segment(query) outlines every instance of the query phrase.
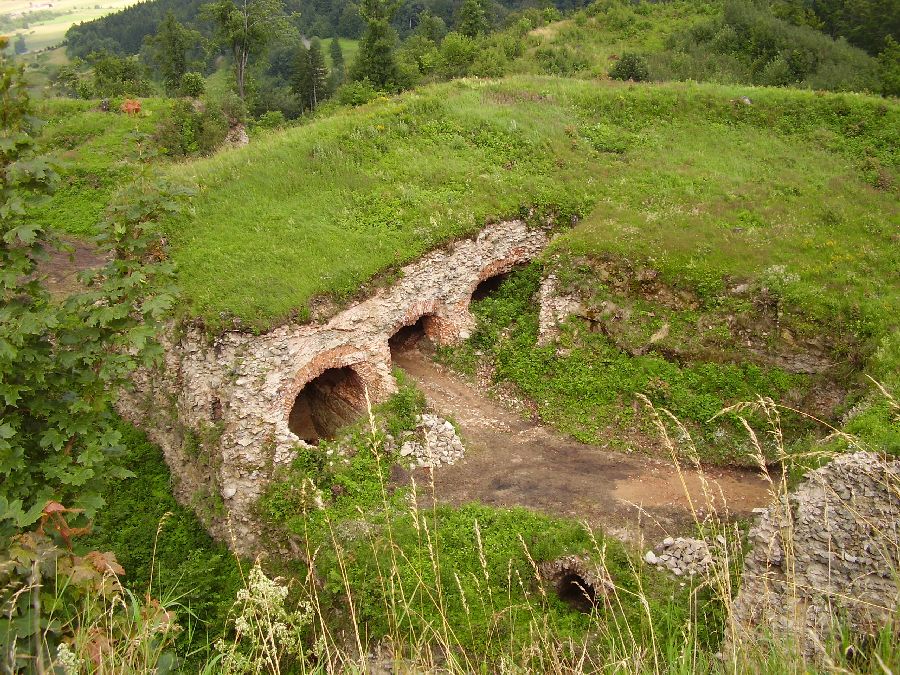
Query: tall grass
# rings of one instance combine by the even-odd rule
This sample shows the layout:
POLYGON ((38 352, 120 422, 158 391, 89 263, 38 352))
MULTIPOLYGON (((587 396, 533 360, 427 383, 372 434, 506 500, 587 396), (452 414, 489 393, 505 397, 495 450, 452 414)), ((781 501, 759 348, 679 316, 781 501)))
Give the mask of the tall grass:
MULTIPOLYGON (((316 562, 324 558, 322 548, 305 547, 300 556, 309 562, 307 576, 292 580, 298 603, 299 628, 305 630, 303 648, 296 648, 295 636, 271 618, 284 615, 282 600, 288 596, 288 582, 266 578, 258 563, 251 575, 265 579, 274 602, 265 610, 251 582, 237 603, 242 613, 235 623, 239 638, 207 666, 206 672, 220 672, 224 657, 243 664, 244 672, 364 672, 387 667, 399 672, 687 673, 704 672, 774 672, 797 673, 819 668, 833 672, 894 672, 900 665, 900 653, 893 639, 898 624, 889 625, 863 643, 841 624, 815 661, 804 655, 804 629, 781 634, 741 631, 729 618, 740 583, 739 568, 744 555, 742 532, 713 480, 707 480, 686 427, 666 410, 658 410, 644 399, 679 477, 688 466, 703 475, 701 498, 693 502, 683 480, 697 531, 714 544, 714 562, 703 576, 692 581, 684 620, 675 629, 651 609, 655 578, 643 569, 639 554, 628 557, 632 578, 625 584, 620 566, 610 564, 608 545, 587 525, 592 545, 587 557, 611 583, 592 605, 582 637, 564 636, 546 608, 556 590, 542 577, 540 562, 520 535, 521 555, 530 562, 530 577, 515 571, 511 562, 503 579, 488 564, 482 527, 476 522, 471 546, 478 562, 473 586, 465 585, 458 575, 439 575, 442 561, 433 482, 411 492, 406 510, 426 554, 418 576, 407 579, 411 551, 403 545, 391 518, 380 533, 389 552, 372 572, 381 590, 379 607, 390 629, 376 641, 362 615, 362 603, 351 569, 358 563, 343 542, 336 523, 327 518, 328 542, 336 564, 331 570, 318 569, 316 562), (477 651, 462 636, 479 606, 486 607, 492 620, 477 651), (332 599, 323 596, 323 576, 335 578, 342 589, 342 612, 335 614, 332 599), (710 604, 722 614, 719 648, 702 636, 709 628, 710 604), (525 640, 512 639, 511 620, 518 613, 524 613, 528 629, 525 640), (255 598, 257 620, 253 631, 246 631, 247 597, 255 598), (423 598, 439 611, 422 625, 423 598), (537 599, 534 603, 515 602, 522 597, 537 599), (637 617, 627 610, 634 605, 640 609, 637 617), (454 610, 456 601, 464 608, 461 615, 454 610)), ((743 418, 774 505, 783 504, 800 461, 826 462, 827 456, 797 458, 780 444, 779 406, 765 398, 751 404, 765 413, 766 431, 781 449, 776 467, 764 454, 756 430, 743 418)), ((381 458, 376 423, 370 412, 370 449, 381 458)), ((383 510, 390 510, 390 489, 381 481, 383 510)), ((790 553, 793 543, 788 529, 785 549, 790 553)), ((900 496, 900 483, 894 474, 892 487, 900 496)), ((750 403, 730 410, 740 414, 750 403)))

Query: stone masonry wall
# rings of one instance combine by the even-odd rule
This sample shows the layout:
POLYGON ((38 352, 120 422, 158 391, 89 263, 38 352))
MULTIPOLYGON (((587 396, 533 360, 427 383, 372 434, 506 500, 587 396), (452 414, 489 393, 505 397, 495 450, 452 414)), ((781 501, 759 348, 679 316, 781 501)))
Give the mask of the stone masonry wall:
POLYGON ((859 635, 873 634, 895 618, 900 599, 900 462, 887 462, 872 453, 860 452, 839 457, 829 464, 811 472, 789 497, 761 511, 749 534, 752 551, 745 560, 740 592, 735 600, 732 615, 734 638, 741 641, 772 638, 796 639, 801 650, 810 658, 819 655, 841 619, 859 635))
MULTIPOLYGON (((255 552, 260 542, 253 507, 276 468, 290 463, 301 440, 289 430, 288 418, 296 396, 308 382, 330 368, 350 367, 364 384, 373 403, 383 399, 395 391, 388 340, 398 330, 425 316, 424 329, 433 342, 447 344, 468 338, 475 322, 468 308, 472 293, 481 281, 506 272, 536 256, 548 244, 548 233, 517 220, 487 226, 473 239, 460 240, 403 268, 400 280, 321 324, 286 324, 260 336, 230 331, 212 341, 193 328, 167 341, 164 368, 159 372, 139 374, 135 388, 119 407, 126 416, 144 429, 162 447, 177 482, 175 494, 183 503, 194 506, 213 534, 246 553, 255 552)), ((356 405, 364 406, 365 391, 358 391, 356 405)))

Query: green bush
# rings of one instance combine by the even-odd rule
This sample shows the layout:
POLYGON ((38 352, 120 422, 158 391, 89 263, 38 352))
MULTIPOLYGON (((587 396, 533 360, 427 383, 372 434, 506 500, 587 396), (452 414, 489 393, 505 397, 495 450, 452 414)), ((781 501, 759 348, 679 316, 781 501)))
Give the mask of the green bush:
POLYGON ((173 104, 172 108, 158 126, 154 138, 162 154, 179 157, 210 153, 221 145, 227 135, 229 128, 228 119, 221 109, 209 103, 206 107, 196 106, 189 100, 178 100, 173 104))
POLYGON ((349 106, 357 106, 365 104, 375 99, 380 94, 368 80, 361 80, 346 83, 339 88, 336 93, 334 98, 339 104, 349 106))
POLYGON ((195 72, 187 72, 182 76, 180 86, 180 91, 183 96, 194 98, 199 98, 205 93, 205 79, 201 73, 195 72))
POLYGON ((807 25, 795 25, 778 17, 767 8, 745 0, 729 0, 720 16, 694 25, 687 30, 670 36, 666 43, 667 51, 656 58, 663 66, 653 71, 655 76, 728 82, 739 82, 777 86, 791 85, 838 91, 879 91, 881 87, 876 60, 842 40, 836 40, 807 25))
POLYGON ((610 77, 619 80, 646 81, 650 78, 649 68, 646 61, 642 56, 632 52, 627 52, 616 62, 609 72, 610 77))
POLYGON ((281 110, 269 110, 262 114, 257 121, 256 126, 265 129, 277 129, 285 126, 287 121, 284 114, 281 110))

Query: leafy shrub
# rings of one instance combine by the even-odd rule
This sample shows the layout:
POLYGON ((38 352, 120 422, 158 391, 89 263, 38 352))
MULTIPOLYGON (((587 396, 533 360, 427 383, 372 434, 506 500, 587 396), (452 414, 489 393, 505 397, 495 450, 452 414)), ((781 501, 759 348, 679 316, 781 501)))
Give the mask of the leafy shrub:
POLYGON ((196 106, 189 100, 177 100, 171 110, 158 126, 155 135, 155 140, 162 153, 174 157, 181 157, 199 154, 208 154, 221 145, 224 141, 229 129, 228 119, 222 110, 212 105, 196 106))
POLYGON ((199 98, 205 93, 205 79, 201 73, 195 72, 187 72, 182 75, 180 86, 180 91, 183 96, 194 98, 199 98))
POLYGON ((285 126, 287 120, 286 119, 284 113, 280 110, 269 110, 262 114, 257 121, 256 126, 265 129, 277 129, 285 126))
POLYGON ((835 40, 807 25, 794 25, 777 17, 768 9, 744 0, 729 0, 720 17, 696 24, 686 31, 671 36, 667 42, 667 52, 659 57, 663 67, 653 73, 658 77, 674 70, 672 76, 679 79, 701 79, 722 82, 742 82, 775 86, 800 85, 818 89, 876 91, 880 88, 876 61, 862 51, 841 40, 835 40))
POLYGON ((631 52, 627 52, 616 62, 609 72, 610 77, 619 80, 646 81, 650 78, 649 68, 646 61, 641 55, 631 52))
POLYGON ((541 47, 536 50, 535 56, 545 73, 567 76, 588 68, 591 64, 584 55, 566 45, 561 46, 541 47))
POLYGON ((886 46, 883 52, 878 56, 879 66, 879 74, 881 82, 881 93, 886 96, 900 96, 900 44, 889 36, 886 41, 886 46))
POLYGON ((446 35, 440 47, 440 61, 439 72, 445 77, 450 78, 467 76, 478 54, 478 43, 469 37, 456 32, 451 32, 446 35))
POLYGON ((341 105, 356 106, 365 104, 375 99, 379 94, 370 81, 364 80, 349 82, 341 86, 335 94, 335 98, 341 105))

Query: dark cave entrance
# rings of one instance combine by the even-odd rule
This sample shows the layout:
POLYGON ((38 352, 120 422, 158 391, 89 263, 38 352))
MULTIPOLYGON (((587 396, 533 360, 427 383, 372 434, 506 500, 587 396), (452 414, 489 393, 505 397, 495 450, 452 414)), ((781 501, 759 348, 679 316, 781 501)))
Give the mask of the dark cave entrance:
POLYGON ((509 271, 491 276, 481 281, 476 287, 472 293, 471 302, 478 302, 491 296, 498 291, 501 286, 516 270, 521 269, 520 267, 509 271))
POLYGON ((590 613, 593 609, 596 603, 595 591, 592 585, 588 583, 579 574, 570 572, 561 578, 557 584, 557 593, 560 599, 576 610, 583 613, 590 613))
POLYGON ((353 422, 359 417, 365 397, 365 389, 362 379, 350 366, 328 369, 305 385, 297 395, 289 416, 289 429, 302 440, 314 445, 323 439, 329 440, 334 438, 339 429, 353 422))
POLYGON ((428 334, 428 324, 435 318, 431 315, 424 315, 415 322, 411 324, 400 327, 389 339, 389 346, 392 356, 406 352, 418 348, 429 348, 433 346, 428 334))

